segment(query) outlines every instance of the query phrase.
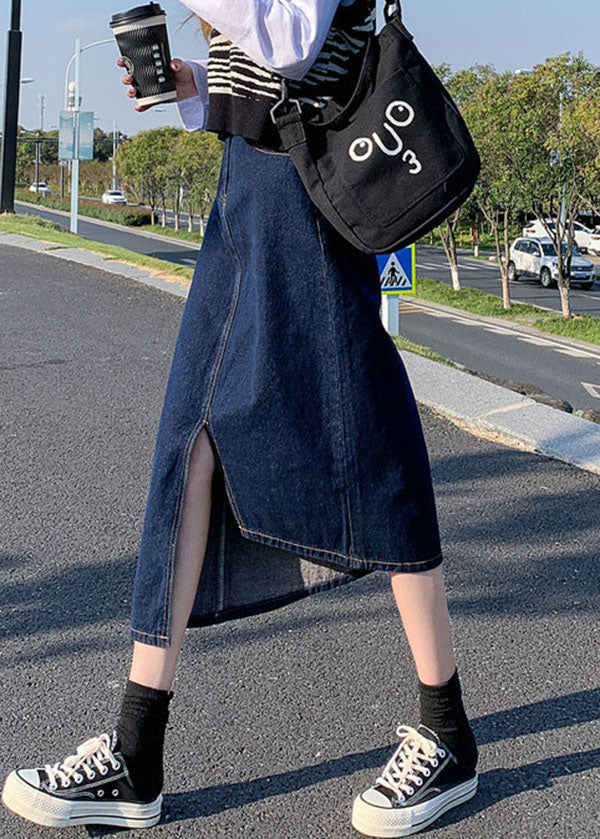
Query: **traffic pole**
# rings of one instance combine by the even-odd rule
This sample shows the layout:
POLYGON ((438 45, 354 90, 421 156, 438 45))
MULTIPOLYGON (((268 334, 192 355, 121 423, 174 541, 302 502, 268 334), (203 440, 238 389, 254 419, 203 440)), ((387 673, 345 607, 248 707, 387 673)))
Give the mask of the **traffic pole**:
POLYGON ((80 39, 76 38, 75 63, 75 95, 73 156, 71 172, 71 216, 70 231, 76 235, 78 232, 78 203, 79 181, 79 155, 80 133, 80 56, 81 52, 80 45, 80 39))
POLYGON ((6 47, 6 64, 3 109, 3 129, 0 177, 0 212, 15 213, 14 204, 17 145, 22 45, 21 18, 21 0, 12 0, 11 19, 11 27, 7 34, 6 47))

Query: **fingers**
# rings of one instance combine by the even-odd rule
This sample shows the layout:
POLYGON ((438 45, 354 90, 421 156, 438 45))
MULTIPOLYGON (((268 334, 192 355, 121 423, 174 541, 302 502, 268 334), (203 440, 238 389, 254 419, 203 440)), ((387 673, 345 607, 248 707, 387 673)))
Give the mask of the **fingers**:
MULTIPOLYGON (((133 81, 133 76, 129 74, 122 74, 122 84, 128 85, 132 85, 133 81)), ((128 97, 132 99, 136 98, 137 90, 132 86, 130 86, 126 92, 128 97)), ((136 105, 134 109, 138 112, 143 112, 149 109, 152 106, 142 106, 136 105)), ((122 57, 117 57, 116 64, 120 67, 126 67, 122 57)), ((179 61, 179 67, 183 63, 179 61)))

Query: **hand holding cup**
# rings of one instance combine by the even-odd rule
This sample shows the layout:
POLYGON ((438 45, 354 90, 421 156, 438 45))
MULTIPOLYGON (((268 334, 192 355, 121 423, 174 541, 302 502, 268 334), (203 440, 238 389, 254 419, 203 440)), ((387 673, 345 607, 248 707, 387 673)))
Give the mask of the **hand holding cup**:
MULTIPOLYGON (((185 62, 178 58, 171 60, 170 66, 174 74, 177 93, 177 99, 174 101, 181 101, 187 98, 198 95, 198 91, 195 84, 192 69, 185 62)), ((122 76, 122 83, 129 86, 127 92, 129 98, 136 98, 137 94, 136 88, 133 85, 133 76, 127 73, 122 76)), ((138 105, 135 106, 135 110, 142 113, 155 105, 138 105)), ((119 57, 116 62, 119 67, 123 68, 127 67, 122 57, 119 57)))

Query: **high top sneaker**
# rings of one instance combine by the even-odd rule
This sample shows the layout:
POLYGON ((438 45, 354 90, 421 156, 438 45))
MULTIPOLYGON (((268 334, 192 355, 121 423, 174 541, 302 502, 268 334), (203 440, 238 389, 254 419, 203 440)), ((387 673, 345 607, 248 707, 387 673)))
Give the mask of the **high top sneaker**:
POLYGON ((47 764, 42 768, 16 769, 6 779, 2 793, 2 803, 14 813, 37 824, 53 827, 92 824, 138 828, 154 826, 161 818, 162 793, 152 800, 141 798, 134 788, 123 756, 118 749, 118 740, 115 730, 111 735, 103 733, 80 744, 76 753, 53 765, 47 764))
POLYGON ((479 778, 476 771, 462 767, 433 731, 421 725, 416 730, 408 726, 399 726, 396 733, 402 741, 373 786, 357 796, 353 804, 352 825, 357 831, 367 836, 393 839, 417 833, 429 825, 448 810, 466 801, 475 795, 479 778))

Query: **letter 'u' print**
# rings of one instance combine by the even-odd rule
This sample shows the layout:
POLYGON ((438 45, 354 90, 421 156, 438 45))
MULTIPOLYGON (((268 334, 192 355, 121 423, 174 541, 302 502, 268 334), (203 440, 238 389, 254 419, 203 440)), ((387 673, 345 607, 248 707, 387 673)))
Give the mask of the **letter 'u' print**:
MULTIPOLYGON (((385 120, 382 127, 391 135, 392 142, 391 146, 385 142, 377 131, 373 131, 370 137, 364 136, 356 138, 350 145, 348 151, 350 157, 354 162, 361 163, 370 158, 376 146, 387 156, 393 157, 403 153, 404 143, 396 128, 405 128, 413 122, 415 117, 415 111, 410 104, 402 100, 392 100, 385 109, 385 120)), ((418 175, 422 170, 422 165, 414 151, 407 148, 402 155, 402 161, 409 164, 409 174, 418 175)))

